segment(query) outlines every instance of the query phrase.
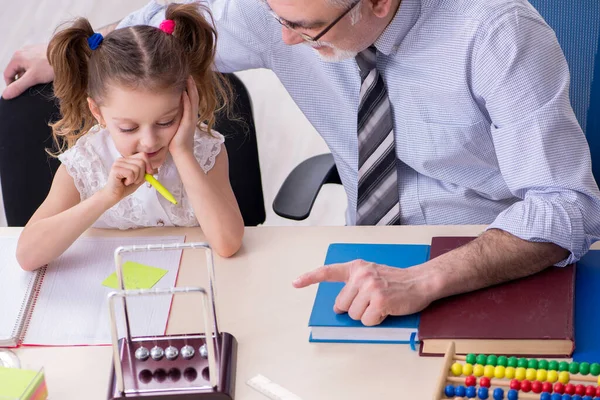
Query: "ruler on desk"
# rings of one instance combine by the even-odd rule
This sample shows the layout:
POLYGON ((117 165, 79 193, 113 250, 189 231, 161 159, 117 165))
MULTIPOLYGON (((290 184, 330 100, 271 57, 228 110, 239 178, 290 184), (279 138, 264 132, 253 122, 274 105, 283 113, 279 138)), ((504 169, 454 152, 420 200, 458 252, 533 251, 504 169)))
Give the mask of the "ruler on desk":
POLYGON ((286 389, 275 383, 271 381, 267 378, 261 375, 257 375, 249 380, 248 379, 247 384, 251 387, 264 395, 268 398, 272 400, 302 400, 301 398, 286 389))

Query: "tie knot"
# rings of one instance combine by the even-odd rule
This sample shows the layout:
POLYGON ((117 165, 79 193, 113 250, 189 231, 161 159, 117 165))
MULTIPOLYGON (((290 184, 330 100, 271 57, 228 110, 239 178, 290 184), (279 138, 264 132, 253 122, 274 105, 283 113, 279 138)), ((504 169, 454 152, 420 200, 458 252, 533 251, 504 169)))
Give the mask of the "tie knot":
POLYGON ((376 53, 377 51, 375 46, 371 46, 359 53, 356 57, 357 63, 362 75, 366 76, 371 70, 375 68, 376 64, 376 53))

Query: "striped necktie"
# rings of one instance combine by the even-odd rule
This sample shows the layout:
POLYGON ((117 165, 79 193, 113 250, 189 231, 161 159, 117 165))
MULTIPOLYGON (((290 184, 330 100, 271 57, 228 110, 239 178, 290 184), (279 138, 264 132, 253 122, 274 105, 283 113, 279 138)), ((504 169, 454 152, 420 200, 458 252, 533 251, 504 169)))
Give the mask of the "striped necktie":
POLYGON ((372 46, 355 56, 359 67, 362 81, 358 115, 358 145, 359 157, 357 215, 357 225, 390 225, 399 224, 400 216, 393 123, 387 91, 382 77, 376 69, 376 48, 372 46))

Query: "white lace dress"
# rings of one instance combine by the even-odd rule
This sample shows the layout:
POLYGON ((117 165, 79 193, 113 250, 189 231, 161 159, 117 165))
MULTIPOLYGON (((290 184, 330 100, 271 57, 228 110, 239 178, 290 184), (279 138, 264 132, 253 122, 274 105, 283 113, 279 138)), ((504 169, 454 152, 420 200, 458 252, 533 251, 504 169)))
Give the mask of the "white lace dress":
MULTIPOLYGON (((109 228, 128 229, 142 227, 169 226, 198 226, 197 220, 172 158, 169 154, 155 177, 177 199, 178 205, 172 204, 147 183, 144 184, 133 193, 108 210, 92 225, 96 228, 109 228)), ((65 165, 67 171, 73 179, 83 201, 105 186, 113 163, 121 156, 116 148, 108 130, 96 126, 78 140, 74 146, 59 156, 59 160, 65 165)), ((199 164, 205 173, 212 169, 225 137, 213 130, 213 137, 197 129, 194 138, 194 154, 199 164)))

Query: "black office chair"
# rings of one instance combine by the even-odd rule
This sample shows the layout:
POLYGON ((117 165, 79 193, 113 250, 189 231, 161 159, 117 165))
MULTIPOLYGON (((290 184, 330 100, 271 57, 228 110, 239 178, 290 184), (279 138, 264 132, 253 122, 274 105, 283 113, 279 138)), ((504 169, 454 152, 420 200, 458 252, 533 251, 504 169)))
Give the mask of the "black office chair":
MULTIPOLYGON (((51 132, 47 122, 59 118, 59 110, 53 98, 53 89, 51 84, 35 86, 19 97, 9 101, 0 98, 0 177, 8 226, 24 226, 45 198, 50 187, 53 175, 60 164, 58 160, 47 156, 44 149, 52 147, 51 132)), ((255 128, 250 98, 244 84, 234 74, 225 74, 231 83, 235 94, 233 111, 234 119, 230 121, 224 113, 217 116, 215 129, 226 137, 225 145, 228 153, 231 184, 242 214, 246 226, 255 226, 263 223, 266 219, 255 128)))

